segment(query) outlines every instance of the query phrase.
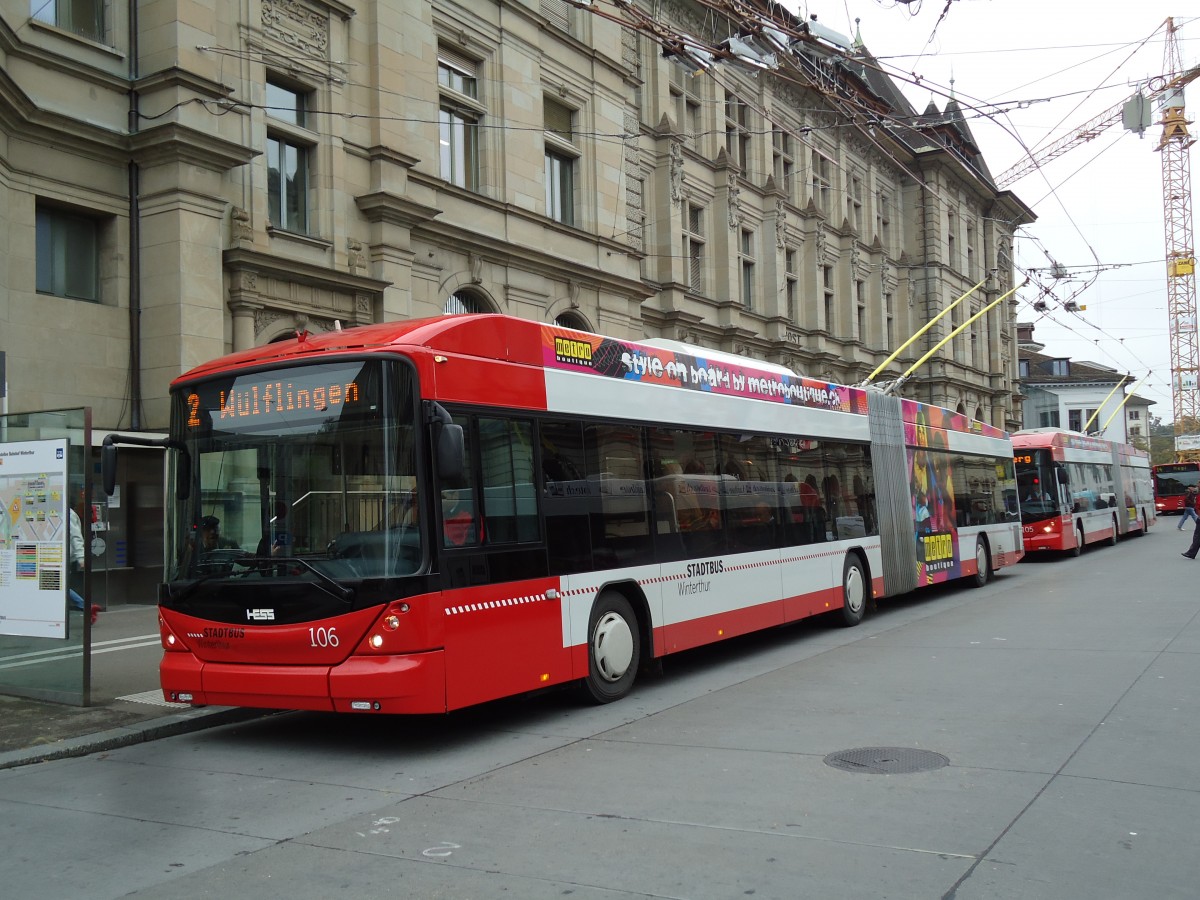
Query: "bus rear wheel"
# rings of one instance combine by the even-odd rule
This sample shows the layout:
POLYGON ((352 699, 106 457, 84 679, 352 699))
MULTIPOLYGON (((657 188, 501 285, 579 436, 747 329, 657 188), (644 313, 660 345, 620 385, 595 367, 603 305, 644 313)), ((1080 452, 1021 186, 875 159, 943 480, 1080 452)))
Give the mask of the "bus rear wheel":
POLYGON ((991 571, 989 552, 986 541, 982 538, 978 538, 976 544, 975 558, 976 562, 976 572, 970 581, 973 587, 984 587, 990 579, 991 571))
POLYGON ((606 591, 599 596, 591 612, 588 633, 589 672, 583 683, 588 695, 597 703, 607 703, 621 698, 629 692, 635 680, 641 656, 641 634, 638 621, 630 603, 623 595, 614 591, 606 591))
POLYGON ((862 560, 856 553, 849 553, 846 558, 843 571, 843 606, 840 612, 840 623, 847 628, 860 624, 865 615, 868 598, 869 583, 862 560))

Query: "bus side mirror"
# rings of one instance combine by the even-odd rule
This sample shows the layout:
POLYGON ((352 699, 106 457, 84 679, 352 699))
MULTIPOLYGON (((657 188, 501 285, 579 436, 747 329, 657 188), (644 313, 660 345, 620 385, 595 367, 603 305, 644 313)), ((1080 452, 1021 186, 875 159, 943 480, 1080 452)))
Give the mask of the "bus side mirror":
POLYGON ((111 497, 115 490, 117 459, 118 451, 110 434, 104 438, 101 449, 101 468, 103 488, 106 496, 111 497))
POLYGON ((442 483, 460 483, 464 473, 464 452, 465 446, 463 426, 455 424, 443 424, 439 431, 437 451, 438 476, 442 483))
POLYGON ((187 500, 190 495, 190 455, 185 444, 166 438, 156 439, 110 433, 104 438, 101 449, 101 471, 103 488, 107 496, 111 497, 115 491, 117 454, 117 442, 136 446, 155 447, 178 450, 183 457, 182 464, 179 468, 176 488, 178 500, 187 500))

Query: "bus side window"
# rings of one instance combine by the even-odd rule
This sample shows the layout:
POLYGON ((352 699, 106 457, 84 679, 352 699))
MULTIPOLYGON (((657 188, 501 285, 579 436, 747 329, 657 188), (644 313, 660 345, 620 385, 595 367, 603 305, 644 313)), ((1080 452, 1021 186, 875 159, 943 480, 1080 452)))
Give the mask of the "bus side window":
POLYGON ((652 528, 650 518, 650 493, 643 456, 644 428, 630 425, 590 425, 585 428, 588 454, 587 480, 598 488, 599 512, 593 519, 591 530, 597 567, 639 564, 653 560, 652 528))
POLYGON ((478 422, 482 480, 484 530, 489 544, 536 541, 540 538, 535 495, 533 461, 534 455, 532 423, 526 421, 480 417, 478 422))
POLYGON ((592 571, 592 559, 591 516, 598 511, 598 485, 585 477, 586 467, 582 425, 577 422, 543 421, 539 426, 542 466, 542 502, 544 511, 549 569, 551 574, 592 571))

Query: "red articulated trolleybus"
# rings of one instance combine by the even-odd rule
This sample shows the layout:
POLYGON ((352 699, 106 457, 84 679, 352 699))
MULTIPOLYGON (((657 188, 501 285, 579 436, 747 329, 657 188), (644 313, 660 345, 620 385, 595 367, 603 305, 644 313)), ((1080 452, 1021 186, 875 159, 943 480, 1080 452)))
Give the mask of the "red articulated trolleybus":
POLYGON ((1066 551, 1077 557, 1087 543, 1102 542, 1115 545, 1122 535, 1144 534, 1156 522, 1155 505, 1148 454, 1138 448, 1051 427, 1014 432, 1012 438, 1026 551, 1066 551))
MULTIPOLYGON (((198 366, 172 385, 169 478, 165 579, 159 590, 164 698, 191 704, 390 713, 437 713, 557 684, 579 682, 598 703, 628 693, 640 667, 665 655, 824 612, 856 625, 873 599, 960 577, 979 584, 1023 555, 1011 442, 1002 431, 939 408, 798 376, 779 368, 693 347, 624 341, 498 315, 462 315, 361 327, 257 348, 198 366)), ((117 443, 151 443, 149 438, 111 436, 103 453, 106 485, 112 485, 117 443)))
POLYGON ((1182 514, 1184 507, 1184 498, 1188 486, 1200 486, 1200 462, 1190 461, 1177 463, 1161 464, 1152 467, 1153 486, 1156 511, 1160 514, 1182 514))

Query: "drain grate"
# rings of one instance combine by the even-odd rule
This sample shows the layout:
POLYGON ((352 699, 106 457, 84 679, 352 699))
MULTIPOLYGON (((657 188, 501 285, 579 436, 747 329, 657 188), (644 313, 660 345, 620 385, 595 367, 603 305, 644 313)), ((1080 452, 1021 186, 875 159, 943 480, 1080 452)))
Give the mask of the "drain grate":
POLYGON ((847 771, 868 774, 903 774, 934 770, 949 765, 949 760, 946 756, 932 751, 899 747, 869 747, 839 751, 826 756, 823 761, 829 766, 847 771))

